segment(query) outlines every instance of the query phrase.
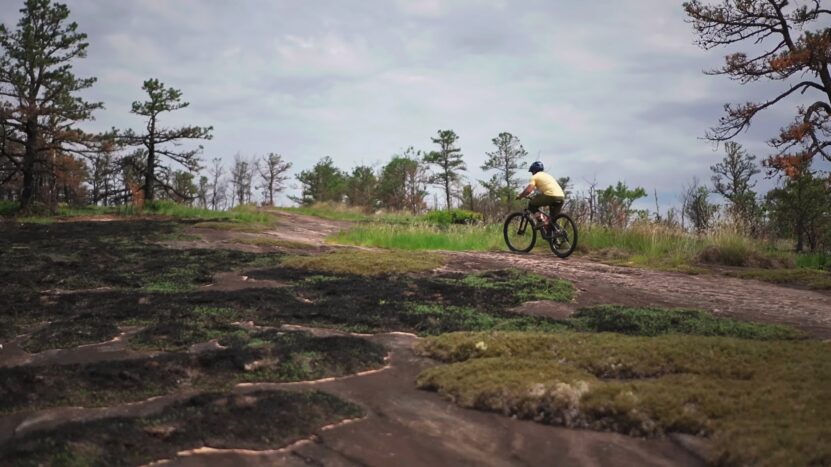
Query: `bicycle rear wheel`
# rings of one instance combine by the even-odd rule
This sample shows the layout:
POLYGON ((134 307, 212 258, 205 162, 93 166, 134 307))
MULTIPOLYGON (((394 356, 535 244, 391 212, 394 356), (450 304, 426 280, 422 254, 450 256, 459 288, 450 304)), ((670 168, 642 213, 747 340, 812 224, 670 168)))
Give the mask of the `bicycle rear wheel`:
POLYGON ((509 215, 505 221, 503 231, 505 242, 510 250, 516 252, 529 252, 535 245, 537 233, 533 223, 528 215, 522 212, 516 212, 509 215))
POLYGON ((549 241, 552 252, 560 258, 565 258, 572 254, 577 245, 578 233, 576 225, 572 219, 567 214, 558 214, 553 220, 553 224, 555 225, 555 229, 549 241))

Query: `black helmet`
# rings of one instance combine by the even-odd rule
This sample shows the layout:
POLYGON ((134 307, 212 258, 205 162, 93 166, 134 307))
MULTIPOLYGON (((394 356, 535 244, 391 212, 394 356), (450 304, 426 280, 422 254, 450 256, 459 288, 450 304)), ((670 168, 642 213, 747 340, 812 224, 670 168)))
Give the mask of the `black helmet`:
POLYGON ((544 166, 542 162, 538 161, 535 161, 530 165, 529 170, 532 174, 536 174, 536 173, 544 170, 544 166))

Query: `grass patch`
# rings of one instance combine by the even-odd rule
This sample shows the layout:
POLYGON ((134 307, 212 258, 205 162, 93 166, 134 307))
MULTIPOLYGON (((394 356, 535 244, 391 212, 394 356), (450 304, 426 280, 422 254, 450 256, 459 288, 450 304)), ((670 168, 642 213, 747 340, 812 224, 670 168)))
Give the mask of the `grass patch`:
POLYGON ((484 217, 479 213, 462 209, 452 209, 450 210, 441 210, 431 211, 418 218, 421 220, 428 223, 440 225, 463 224, 472 224, 481 223, 484 217))
POLYGON ((270 237, 256 237, 254 238, 244 238, 234 239, 233 243, 266 247, 274 247, 283 249, 304 250, 314 249, 317 247, 312 244, 276 238, 270 237))
POLYGON ((403 322, 412 322, 412 329, 423 335, 435 335, 462 329, 476 331, 488 330, 499 331, 529 331, 548 332, 563 331, 568 328, 565 324, 537 317, 509 314, 491 313, 471 307, 461 306, 448 306, 432 304, 411 304, 405 304, 403 322))
POLYGON ((814 253, 805 253, 797 255, 795 262, 798 268, 804 268, 822 270, 822 269, 831 270, 831 254, 827 253, 818 252, 814 253))
POLYGON ((360 207, 351 207, 342 203, 316 203, 310 206, 306 206, 286 208, 279 208, 283 211, 330 220, 340 221, 361 222, 404 223, 411 223, 419 217, 403 212, 389 212, 383 211, 371 213, 360 207))
POLYGON ((496 294, 508 294, 515 295, 520 302, 543 300, 549 300, 561 302, 567 302, 572 299, 574 288, 570 282, 558 279, 551 279, 532 273, 513 269, 496 273, 492 272, 479 273, 467 275, 460 279, 447 279, 473 288, 489 290, 496 294))
POLYGON ((573 427, 615 431, 636 436, 658 436, 672 431, 711 437, 716 448, 711 463, 737 465, 826 465, 831 459, 831 427, 827 422, 831 414, 831 350, 828 343, 809 340, 793 341, 764 341, 718 337, 676 335, 652 337, 625 336, 620 334, 539 333, 456 333, 425 339, 420 345, 421 353, 451 363, 424 371, 418 378, 419 387, 438 391, 464 407, 494 411, 544 423, 573 427))
POLYGON ((280 208, 282 211, 330 220, 341 221, 370 221, 374 217, 361 208, 351 208, 343 204, 323 203, 317 203, 311 206, 307 206, 284 208, 280 208))
MULTIPOLYGON (((163 200, 147 203, 142 209, 131 205, 121 206, 75 206, 59 205, 53 214, 45 215, 34 215, 18 217, 17 221, 24 223, 51 223, 57 218, 65 218, 95 216, 100 216, 104 215, 130 217, 154 215, 180 219, 195 220, 195 219, 221 221, 246 224, 273 224, 275 220, 271 214, 252 205, 243 205, 224 211, 216 211, 188 206, 171 201, 163 200)), ((17 209, 17 203, 3 202, 0 206, 0 216, 15 216, 17 209)))
POLYGON ((227 221, 204 221, 193 224, 193 228, 241 232, 256 233, 262 232, 274 228, 271 226, 266 224, 256 223, 246 223, 227 221))
POLYGON ((224 220, 238 223, 255 224, 270 224, 274 222, 274 217, 267 212, 252 205, 241 205, 225 211, 214 211, 195 207, 191 207, 169 201, 158 201, 150 204, 146 205, 144 209, 136 212, 138 214, 152 214, 175 217, 185 219, 191 219, 224 220))
POLYGON ((751 279, 792 286, 801 287, 817 290, 831 290, 831 272, 823 270, 804 268, 798 268, 796 269, 749 269, 724 271, 727 275, 744 279, 751 279))
POLYGON ((416 224, 370 224, 360 225, 333 235, 328 239, 334 242, 372 247, 408 250, 486 251, 498 251, 507 249, 504 243, 501 226, 491 225, 452 225, 444 226, 425 223, 416 224))
POLYGON ((8 465, 145 465, 157 460, 175 458, 177 452, 203 447, 258 450, 276 449, 308 436, 326 425, 363 415, 360 407, 322 392, 259 391, 240 395, 227 395, 215 393, 202 394, 172 405, 151 416, 128 418, 108 418, 86 422, 69 423, 44 431, 35 432, 0 447, 0 463, 8 465))
POLYGON ((310 256, 290 256, 283 259, 282 263, 285 267, 337 274, 350 274, 368 276, 375 276, 385 274, 398 274, 433 270, 442 266, 445 262, 439 255, 398 251, 379 251, 341 250, 320 255, 310 256))
POLYGON ((619 306, 606 305, 579 310, 567 320, 570 327, 576 331, 593 332, 611 332, 643 336, 655 336, 669 334, 685 334, 705 336, 725 336, 749 339, 794 339, 805 338, 804 334, 793 328, 785 326, 753 323, 718 317, 704 311, 696 310, 646 308, 631 308, 619 306))

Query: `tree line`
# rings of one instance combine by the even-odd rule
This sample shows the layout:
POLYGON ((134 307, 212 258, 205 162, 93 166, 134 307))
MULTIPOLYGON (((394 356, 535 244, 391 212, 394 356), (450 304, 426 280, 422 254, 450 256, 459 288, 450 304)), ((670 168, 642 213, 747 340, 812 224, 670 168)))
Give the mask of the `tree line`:
MULTIPOLYGON (((192 125, 171 128, 164 124, 169 114, 189 106, 181 91, 150 77, 141 85, 146 98, 134 102, 128 111, 144 120, 141 129, 116 129, 94 134, 80 129, 105 104, 86 100, 81 93, 95 85, 96 77, 76 77, 72 64, 86 56, 87 38, 70 19, 67 6, 46 0, 25 0, 16 29, 0 27, 0 200, 17 200, 21 210, 52 209, 60 203, 107 205, 139 204, 163 198, 217 210, 255 201, 257 192, 268 205, 289 186, 292 163, 276 152, 250 158, 237 154, 228 168, 216 157, 205 167, 200 142, 211 139, 213 127, 192 125)), ((585 192, 573 192, 569 177, 559 179, 569 198, 567 208, 580 223, 622 227, 646 220, 703 233, 719 222, 729 222, 750 236, 780 235, 794 238, 798 250, 830 247, 831 178, 814 167, 816 159, 830 160, 831 72, 828 68, 831 46, 831 29, 809 30, 831 13, 815 2, 787 10, 787 2, 726 0, 715 7, 696 0, 683 4, 701 46, 706 49, 758 39, 758 54, 733 53, 727 57, 725 66, 712 73, 725 74, 746 85, 762 79, 786 83, 794 76, 800 80, 765 102, 726 106, 726 115, 706 136, 725 145, 725 159, 713 166, 710 186, 695 180, 683 187, 679 205, 662 212, 657 200, 654 212, 632 208, 637 201, 649 196, 644 187, 629 187, 622 181, 602 189, 593 181, 585 192), (794 121, 768 142, 775 152, 759 164, 733 140, 759 114, 797 92, 817 97, 810 106, 800 107, 794 121), (780 184, 765 195, 755 193, 756 177, 764 170, 780 184), (726 202, 720 207, 709 196, 719 194, 726 202), (765 49, 769 37, 780 38, 765 49)), ((320 202, 341 202, 370 210, 385 209, 418 213, 427 209, 431 186, 436 188, 432 206, 463 207, 495 221, 514 206, 513 196, 521 187, 528 155, 519 138, 506 130, 492 139, 493 148, 482 167, 491 177, 474 183, 465 177, 467 168, 456 132, 442 128, 430 139, 433 149, 425 151, 408 148, 379 168, 361 165, 344 172, 328 156, 295 175, 301 194, 289 198, 304 205, 320 202)))

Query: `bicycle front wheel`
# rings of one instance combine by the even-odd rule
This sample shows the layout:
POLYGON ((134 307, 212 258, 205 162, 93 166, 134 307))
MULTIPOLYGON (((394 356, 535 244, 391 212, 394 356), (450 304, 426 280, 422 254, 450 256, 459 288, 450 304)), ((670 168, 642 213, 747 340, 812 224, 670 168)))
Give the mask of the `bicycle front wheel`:
POLYGON ((505 221, 503 231, 505 241, 509 249, 514 252, 529 252, 535 246, 537 232, 529 216, 521 212, 517 212, 509 215, 505 221))
POLYGON ((559 214, 552 220, 555 228, 550 239, 550 246, 553 253, 561 258, 565 258, 572 254, 577 245, 578 234, 576 225, 572 219, 566 214, 559 214))

